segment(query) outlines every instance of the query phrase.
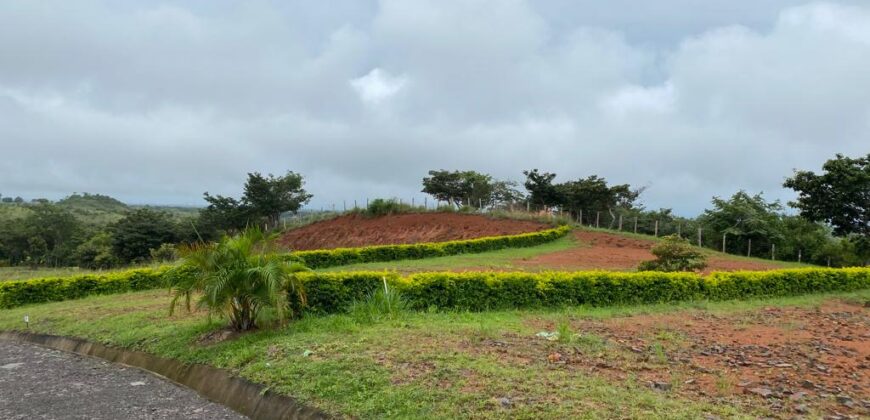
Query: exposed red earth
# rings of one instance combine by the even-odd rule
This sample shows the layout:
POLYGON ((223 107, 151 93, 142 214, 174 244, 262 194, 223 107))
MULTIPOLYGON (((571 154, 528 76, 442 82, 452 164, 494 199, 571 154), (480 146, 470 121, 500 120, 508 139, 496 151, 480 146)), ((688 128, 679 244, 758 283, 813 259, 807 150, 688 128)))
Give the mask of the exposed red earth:
MULTIPOLYGON (((526 268, 533 269, 537 268, 559 270, 589 270, 593 269, 612 270, 634 270, 640 262, 654 258, 650 251, 655 242, 650 240, 637 239, 625 236, 600 232, 577 230, 573 234, 579 245, 567 250, 544 254, 531 258, 515 261, 516 265, 526 268)), ((757 270, 769 270, 783 267, 772 262, 732 259, 726 257, 714 256, 707 259, 708 266, 705 272, 718 271, 757 270)))
POLYGON ((279 239, 279 243, 293 250, 329 249, 344 247, 357 247, 374 245, 405 244, 471 239, 489 236, 514 235, 548 229, 549 225, 537 222, 508 219, 496 219, 478 215, 451 213, 411 213, 369 218, 355 214, 347 215, 301 227, 287 232, 279 239))
MULTIPOLYGON (((571 329, 580 335, 572 345, 518 336, 505 337, 476 350, 518 363, 547 362, 552 369, 580 370, 618 381, 631 381, 656 390, 696 399, 750 406, 764 405, 777 417, 790 418, 796 415, 825 416, 829 418, 856 418, 870 416, 870 310, 867 303, 834 300, 812 308, 767 308, 723 315, 699 311, 675 314, 640 315, 602 320, 577 320, 570 322, 571 329)), ((557 327, 550 322, 530 320, 535 329, 552 331, 557 327)))

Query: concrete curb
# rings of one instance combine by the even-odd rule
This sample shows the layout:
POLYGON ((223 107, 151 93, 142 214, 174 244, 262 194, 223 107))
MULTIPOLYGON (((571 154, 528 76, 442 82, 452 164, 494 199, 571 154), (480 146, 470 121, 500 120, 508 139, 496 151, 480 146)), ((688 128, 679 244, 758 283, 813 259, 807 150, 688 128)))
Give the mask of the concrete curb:
POLYGON ((221 404, 255 420, 291 420, 326 419, 330 417, 318 410, 304 405, 289 397, 270 392, 266 387, 232 375, 227 371, 200 364, 185 364, 175 360, 151 355, 147 353, 106 346, 77 338, 19 332, 0 332, 0 339, 30 343, 53 349, 99 358, 150 372, 193 390, 208 400, 221 404))

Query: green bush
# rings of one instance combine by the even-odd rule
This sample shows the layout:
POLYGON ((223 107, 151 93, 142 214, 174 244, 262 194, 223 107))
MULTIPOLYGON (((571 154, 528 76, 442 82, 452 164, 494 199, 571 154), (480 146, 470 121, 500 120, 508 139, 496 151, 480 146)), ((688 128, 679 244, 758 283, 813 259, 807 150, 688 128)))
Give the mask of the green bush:
POLYGON ((411 309, 422 310, 434 307, 445 309, 480 311, 494 309, 588 305, 597 306, 642 304, 700 300, 722 300, 789 296, 812 293, 850 291, 870 288, 870 268, 826 269, 815 268, 752 272, 718 272, 705 277, 694 273, 639 272, 627 273, 597 271, 583 272, 506 273, 488 272, 453 273, 422 273, 401 277, 394 273, 384 272, 310 273, 301 275, 309 300, 306 310, 313 313, 327 313, 342 312, 353 302, 364 298, 382 285, 384 280, 402 296, 411 309))
POLYGON ((44 278, 16 281, 0 282, 0 308, 9 308, 27 304, 75 299, 98 294, 110 294, 158 288, 166 286, 171 279, 167 274, 167 269, 163 268, 156 269, 139 269, 103 274, 90 274, 67 277, 44 278))
POLYGON ((376 217, 396 214, 418 212, 423 212, 427 210, 423 207, 416 207, 409 204, 403 203, 396 199, 383 199, 379 198, 371 201, 365 209, 361 213, 368 217, 376 217))
POLYGON ((638 267, 638 271, 648 271, 679 272, 686 271, 690 272, 703 270, 706 266, 706 257, 700 250, 692 246, 689 241, 676 235, 670 235, 665 237, 652 248, 651 252, 656 258, 655 260, 645 261, 641 262, 638 267))
POLYGON ((508 248, 530 247, 553 241, 566 235, 570 230, 570 226, 561 226, 557 228, 523 234, 480 238, 476 239, 442 242, 399 245, 387 245, 352 248, 340 248, 328 250, 299 251, 289 254, 287 258, 299 261, 312 268, 321 268, 351 264, 428 258, 470 253, 478 253, 508 248))

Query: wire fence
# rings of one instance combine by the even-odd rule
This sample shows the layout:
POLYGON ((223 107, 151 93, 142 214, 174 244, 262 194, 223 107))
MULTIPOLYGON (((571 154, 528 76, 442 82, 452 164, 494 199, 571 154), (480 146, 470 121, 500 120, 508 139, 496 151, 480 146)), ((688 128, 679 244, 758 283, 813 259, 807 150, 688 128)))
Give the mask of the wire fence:
MULTIPOLYGON (((676 235, 697 246, 734 255, 774 260, 805 262, 804 249, 790 241, 771 237, 737 235, 720 232, 696 219, 685 218, 662 212, 644 212, 636 210, 614 209, 599 210, 577 209, 570 210, 541 206, 528 202, 517 202, 492 204, 482 200, 465 199, 458 202, 451 202, 424 197, 413 197, 404 200, 398 198, 392 199, 401 205, 407 205, 420 211, 450 210, 481 214, 497 214, 501 216, 526 219, 551 220, 559 219, 563 222, 583 227, 631 234, 651 236, 655 238, 676 235)), ((284 228, 290 228, 336 216, 366 209, 374 199, 354 199, 318 206, 298 215, 282 219, 284 228)), ((828 256, 827 265, 831 266, 831 260, 828 256)))

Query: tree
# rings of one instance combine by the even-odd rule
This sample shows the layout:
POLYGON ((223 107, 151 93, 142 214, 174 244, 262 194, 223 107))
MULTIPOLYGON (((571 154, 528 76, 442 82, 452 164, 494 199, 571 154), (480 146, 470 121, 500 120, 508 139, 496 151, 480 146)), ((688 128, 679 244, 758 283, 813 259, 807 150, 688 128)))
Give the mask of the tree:
POLYGON ((726 251, 737 253, 742 253, 747 250, 749 240, 751 240, 754 249, 769 249, 771 244, 784 239, 781 218, 782 205, 778 201, 768 202, 764 199, 762 194, 750 195, 742 190, 736 193, 729 199, 714 197, 712 201, 714 208, 706 210, 700 217, 702 224, 719 236, 725 235, 734 239, 726 242, 727 246, 726 251))
POLYGON ((118 257, 120 261, 125 263, 146 261, 150 259, 150 249, 159 247, 162 243, 177 243, 177 235, 174 222, 168 213, 144 208, 129 213, 111 227, 113 253, 118 257))
POLYGON ((74 254, 74 258, 78 266, 91 269, 105 269, 113 267, 118 264, 118 260, 112 252, 112 238, 110 233, 106 232, 99 232, 77 247, 74 254))
POLYGON ((200 212, 200 225, 215 229, 230 232, 239 231, 252 224, 257 224, 264 220, 268 227, 277 227, 281 214, 285 212, 296 212, 311 199, 312 195, 307 193, 303 187, 304 183, 302 175, 289 171, 284 176, 276 177, 271 174, 264 176, 257 172, 249 173, 245 184, 243 197, 239 200, 219 195, 212 196, 208 192, 204 192, 204 199, 210 204, 200 212))
POLYGON ((288 171, 285 175, 277 177, 271 174, 264 176, 257 172, 248 173, 248 179, 245 185, 243 199, 244 204, 248 206, 254 217, 263 218, 269 226, 274 227, 278 225, 281 213, 290 212, 295 213, 313 197, 303 188, 304 184, 303 175, 288 171))
POLYGON ((675 235, 671 235, 665 237, 653 247, 651 251, 656 258, 655 260, 645 261, 640 264, 638 268, 639 271, 662 271, 666 272, 689 271, 700 271, 706 267, 706 258, 703 253, 699 250, 691 246, 687 240, 675 235))
POLYGON ((529 200, 534 204, 549 208, 558 206, 562 204, 562 196, 554 184, 553 186, 553 181, 556 176, 556 173, 540 172, 537 168, 530 171, 522 171, 526 177, 526 181, 524 182, 524 186, 529 193, 529 200))
POLYGON ((799 209, 802 216, 812 221, 826 222, 833 226, 835 234, 843 236, 853 234, 866 236, 870 235, 870 155, 853 159, 837 153, 835 158, 824 162, 822 175, 809 171, 795 171, 795 175, 785 181, 784 186, 795 190, 799 195, 798 200, 789 204, 799 209))
POLYGON ((431 195, 438 200, 447 202, 451 205, 467 205, 473 207, 486 206, 492 204, 494 188, 493 178, 489 175, 472 171, 463 171, 431 170, 428 177, 423 178, 423 192, 431 195))
POLYGON ((576 216, 582 210, 588 210, 587 214, 591 217, 593 211, 607 211, 611 218, 611 223, 616 220, 615 210, 619 208, 630 209, 640 194, 640 190, 632 190, 628 184, 609 186, 604 178, 593 175, 584 179, 580 179, 556 185, 556 189, 561 197, 562 206, 576 216))
POLYGON ((490 202, 494 206, 498 205, 505 206, 514 203, 522 202, 525 198, 523 192, 518 189, 518 183, 514 181, 497 180, 492 183, 492 190, 490 202))
POLYGON ((239 231, 250 223, 251 213, 249 206, 231 197, 225 197, 220 195, 212 196, 207 192, 203 194, 205 201, 209 203, 208 206, 200 211, 200 222, 211 230, 220 230, 230 232, 235 231, 239 231))
POLYGON ((67 265, 83 231, 82 225, 70 211, 52 204, 39 204, 30 207, 31 212, 21 222, 21 228, 19 232, 27 237, 27 244, 24 255, 31 265, 67 265))
POLYGON ((272 239, 268 237, 258 228, 249 228, 236 237, 225 237, 217 244, 200 244, 184 250, 182 266, 178 269, 181 275, 171 277, 177 279, 171 287, 173 295, 170 310, 170 315, 180 302, 184 301, 189 311, 193 295, 199 296, 197 306, 206 308, 211 312, 226 317, 234 330, 241 331, 256 329, 266 310, 272 310, 280 320, 288 309, 287 297, 292 296, 298 300, 297 308, 305 305, 305 295, 302 283, 295 273, 308 270, 300 264, 287 264, 281 256, 275 252, 272 239))

